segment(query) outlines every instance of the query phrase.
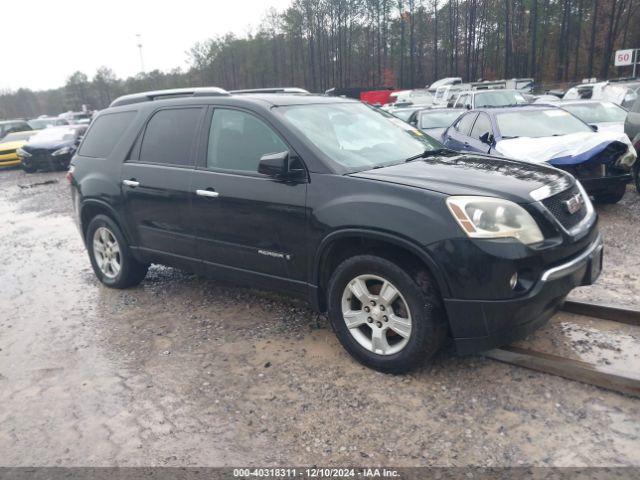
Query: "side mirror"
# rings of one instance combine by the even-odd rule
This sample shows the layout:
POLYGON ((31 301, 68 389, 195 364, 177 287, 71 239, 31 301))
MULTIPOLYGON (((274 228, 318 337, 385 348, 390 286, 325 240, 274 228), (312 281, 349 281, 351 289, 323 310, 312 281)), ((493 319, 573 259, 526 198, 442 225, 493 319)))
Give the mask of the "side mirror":
POLYGON ((598 130, 599 130, 597 125, 593 124, 591 125, 589 125, 594 132, 598 132, 598 130))
POLYGON ((468 104, 464 107, 468 110, 471 110, 471 106, 472 105, 468 104))
POLYGON ((481 142, 491 146, 495 143, 495 139, 492 133, 487 132, 482 135, 481 135, 479 139, 481 142))
POLYGON ((261 157, 258 167, 258 172, 265 175, 273 177, 285 177, 288 171, 289 155, 289 151, 284 151, 278 153, 266 154, 261 157))

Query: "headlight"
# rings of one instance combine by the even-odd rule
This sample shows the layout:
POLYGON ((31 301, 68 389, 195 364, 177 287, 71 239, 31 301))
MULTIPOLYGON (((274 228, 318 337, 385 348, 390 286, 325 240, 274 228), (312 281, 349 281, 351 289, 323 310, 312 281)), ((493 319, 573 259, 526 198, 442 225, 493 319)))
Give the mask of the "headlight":
POLYGON ((28 152, 22 149, 23 148, 18 148, 16 151, 17 155, 20 157, 31 157, 32 155, 28 152))
POLYGON ((518 205, 507 200, 490 197, 468 196, 454 196, 448 198, 446 202, 455 219, 468 236, 472 238, 503 238, 508 237, 515 238, 527 245, 542 241, 544 238, 537 224, 528 212, 518 205))
POLYGON ((57 156, 69 154, 71 151, 71 147, 64 147, 55 151, 50 155, 54 156, 57 156))
POLYGON ((633 146, 629 146, 627 152, 619 157, 617 161, 615 162, 615 166, 619 168, 631 169, 635 162, 637 157, 637 155, 633 146))

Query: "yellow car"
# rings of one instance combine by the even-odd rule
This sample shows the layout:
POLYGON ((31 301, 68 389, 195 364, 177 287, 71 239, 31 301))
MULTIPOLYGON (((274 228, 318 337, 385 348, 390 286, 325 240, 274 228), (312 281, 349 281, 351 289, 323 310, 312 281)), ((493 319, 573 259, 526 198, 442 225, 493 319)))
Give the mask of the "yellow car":
POLYGON ((14 132, 7 135, 0 140, 0 167, 19 166, 21 162, 17 154, 17 149, 21 147, 28 142, 29 138, 34 135, 38 131, 23 131, 19 132, 14 132))

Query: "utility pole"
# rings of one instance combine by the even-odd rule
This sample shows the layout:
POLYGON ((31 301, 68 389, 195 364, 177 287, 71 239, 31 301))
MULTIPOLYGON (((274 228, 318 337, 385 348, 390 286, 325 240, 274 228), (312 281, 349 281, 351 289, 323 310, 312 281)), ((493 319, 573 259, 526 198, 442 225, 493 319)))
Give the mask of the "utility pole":
POLYGON ((142 47, 141 34, 136 34, 137 42, 137 46, 139 50, 140 64, 140 70, 143 74, 144 72, 144 67, 143 58, 142 47))

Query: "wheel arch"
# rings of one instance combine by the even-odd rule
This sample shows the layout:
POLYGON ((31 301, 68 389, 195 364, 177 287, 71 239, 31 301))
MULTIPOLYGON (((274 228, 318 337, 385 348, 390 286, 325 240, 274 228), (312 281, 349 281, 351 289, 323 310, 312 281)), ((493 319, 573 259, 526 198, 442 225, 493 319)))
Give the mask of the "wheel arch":
POLYGON ((120 228, 126 240, 130 245, 131 241, 131 238, 125 226, 121 220, 120 216, 114 208, 106 202, 96 199, 89 199, 82 202, 80 210, 80 227, 82 234, 83 240, 86 240, 86 232, 91 219, 98 215, 102 214, 107 216, 113 220, 120 228))
POLYGON ((450 290, 445 278, 437 264, 425 250, 411 241, 400 236, 385 232, 354 228, 335 231, 325 237, 321 242, 316 252, 312 270, 311 284, 315 287, 311 300, 314 307, 320 311, 326 311, 326 287, 331 273, 340 262, 347 258, 356 254, 377 253, 392 260, 404 260, 417 259, 422 267, 428 271, 435 280, 439 291, 443 297, 448 297, 450 290))

